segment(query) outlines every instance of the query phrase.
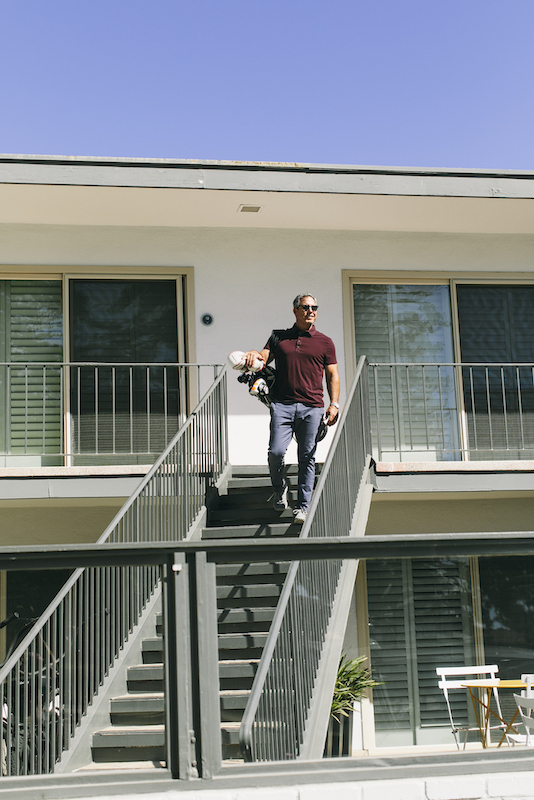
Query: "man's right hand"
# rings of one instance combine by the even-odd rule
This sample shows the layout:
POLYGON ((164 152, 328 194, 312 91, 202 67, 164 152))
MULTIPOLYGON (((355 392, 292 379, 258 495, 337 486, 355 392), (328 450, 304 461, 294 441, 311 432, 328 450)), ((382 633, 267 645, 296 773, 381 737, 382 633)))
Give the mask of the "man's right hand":
POLYGON ((260 361, 264 364, 265 362, 263 358, 261 353, 255 350, 251 350, 244 354, 245 363, 249 369, 253 367, 256 360, 260 361))

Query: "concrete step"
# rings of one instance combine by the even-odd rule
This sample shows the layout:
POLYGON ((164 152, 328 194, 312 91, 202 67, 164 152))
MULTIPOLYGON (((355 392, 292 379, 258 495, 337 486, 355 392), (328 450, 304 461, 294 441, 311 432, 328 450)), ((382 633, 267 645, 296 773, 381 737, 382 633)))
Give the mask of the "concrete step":
POLYGON ((247 605, 251 607, 255 606, 276 605, 283 585, 283 578, 277 586, 272 583, 246 586, 223 585, 217 587, 217 604, 219 608, 240 607, 247 605), (271 598, 267 603, 266 598, 271 598))
POLYGON ((151 637, 143 640, 141 644, 142 660, 144 664, 158 664, 163 663, 164 647, 164 642, 162 636, 151 637))
POLYGON ((241 722, 242 716, 250 695, 250 691, 234 690, 228 691, 221 691, 220 695, 221 699, 221 720, 223 723, 230 722, 241 722))
POLYGON ((239 525, 233 525, 229 520, 227 525, 209 527, 202 530, 202 539, 254 538, 276 536, 298 536, 300 532, 301 526, 294 525, 292 515, 281 522, 267 523, 262 522, 254 524, 239 525))
POLYGON ((245 691, 249 691, 258 667, 259 659, 246 658, 244 659, 235 659, 220 661, 219 666, 220 687, 221 691, 234 690, 245 691))
POLYGON ((221 725, 222 748, 223 752, 223 759, 242 759, 242 755, 239 746, 239 736, 240 722, 226 722, 221 725))
POLYGON ((264 583, 273 582, 278 583, 285 578, 289 566, 289 562, 264 562, 255 564, 230 564, 218 565, 216 573, 217 585, 236 584, 243 585, 255 583, 264 583))
POLYGON ((230 525, 235 526, 240 524, 247 525, 266 525, 286 522, 291 524, 293 517, 293 511, 289 508, 279 512, 271 508, 249 508, 245 506, 244 507, 226 508, 218 509, 211 511, 208 516, 208 527, 217 527, 225 525, 230 525))
MULTIPOLYGON (((244 509, 258 511, 273 511, 272 490, 257 490, 248 492, 230 493, 220 498, 216 511, 222 511, 244 509)), ((287 501, 291 506, 296 506, 297 494, 296 490, 288 490, 287 501)))
POLYGON ((127 686, 128 692, 139 694, 144 694, 164 691, 164 669, 163 664, 151 664, 132 666, 127 669, 127 686))
POLYGON ((154 761, 159 761, 165 759, 165 732, 164 725, 145 725, 132 727, 112 727, 103 729, 93 734, 92 739, 92 751, 93 761, 98 763, 107 762, 154 761))
MULTIPOLYGON (((264 465, 233 465, 232 470, 232 478, 241 477, 256 477, 269 476, 269 471, 266 464, 264 465)), ((285 468, 285 472, 286 476, 297 476, 298 472, 298 465, 294 464, 288 464, 285 468)), ((318 462, 316 465, 316 474, 320 474, 323 464, 318 462)))
POLYGON ((256 608, 228 608, 220 609, 218 613, 218 629, 220 634, 234 632, 255 632, 268 631, 274 615, 275 611, 274 607, 260 607, 256 608))
POLYGON ((236 657, 244 659, 245 658, 260 659, 268 633, 233 633, 227 634, 219 635, 218 643, 219 647, 219 657, 221 661, 232 659, 236 657))
POLYGON ((164 693, 156 693, 118 696, 111 699, 110 704, 110 716, 112 724, 120 726, 135 725, 146 725, 163 724, 165 716, 164 699, 164 693))

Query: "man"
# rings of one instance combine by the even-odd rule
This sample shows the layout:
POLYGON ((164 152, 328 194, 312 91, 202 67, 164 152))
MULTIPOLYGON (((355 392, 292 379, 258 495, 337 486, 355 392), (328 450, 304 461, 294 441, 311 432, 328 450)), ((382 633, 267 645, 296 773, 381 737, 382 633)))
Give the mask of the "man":
POLYGON ((251 350, 244 355, 249 368, 258 357, 267 365, 273 358, 276 363, 276 377, 272 393, 270 435, 268 455, 269 470, 274 491, 273 507, 279 511, 287 508, 287 487, 284 475, 284 457, 294 432, 298 448, 298 491, 297 506, 294 510, 294 521, 300 525, 306 520, 315 478, 315 461, 316 439, 322 417, 329 426, 335 424, 339 411, 339 377, 334 342, 315 328, 318 306, 315 298, 307 293, 297 296, 292 304, 296 322, 290 329, 274 330, 262 351, 251 350), (324 413, 323 406, 323 375, 325 375, 330 404, 324 413))

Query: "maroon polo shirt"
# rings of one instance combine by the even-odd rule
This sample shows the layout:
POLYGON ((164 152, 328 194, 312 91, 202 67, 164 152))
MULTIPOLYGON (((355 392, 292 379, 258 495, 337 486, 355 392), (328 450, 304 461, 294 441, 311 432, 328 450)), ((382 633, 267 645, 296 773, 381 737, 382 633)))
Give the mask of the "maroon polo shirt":
POLYGON ((325 367, 337 363, 335 348, 333 341, 313 326, 307 331, 300 330, 295 324, 292 328, 281 330, 274 330, 265 346, 274 356, 276 363, 276 376, 273 395, 276 401, 291 403, 300 402, 316 407, 323 407, 323 377, 325 367))

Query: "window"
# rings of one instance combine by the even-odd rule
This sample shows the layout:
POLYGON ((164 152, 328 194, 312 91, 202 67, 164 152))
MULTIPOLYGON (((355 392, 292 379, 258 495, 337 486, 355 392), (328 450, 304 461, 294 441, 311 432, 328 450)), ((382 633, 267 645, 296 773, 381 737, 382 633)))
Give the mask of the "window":
MULTIPOLYGON (((534 588, 531 578, 534 562, 534 556, 502 557, 388 559, 367 561, 367 582, 371 663, 374 679, 382 683, 373 689, 373 702, 376 743, 378 747, 441 744, 453 744, 446 706, 437 682, 436 667, 481 664, 498 664, 500 679, 513 680, 530 671, 534 656, 532 632, 532 616, 534 612, 534 588), (480 625, 481 634, 476 645, 475 626, 480 625)), ((474 724, 473 710, 465 691, 451 693, 454 717, 458 722, 474 724)), ((511 720, 515 707, 511 692, 502 692, 501 703, 506 717, 511 720)))
POLYGON ((22 280, 0 279, 0 466, 64 464, 64 454, 74 454, 79 463, 94 463, 94 455, 105 457, 106 463, 148 463, 163 450, 183 421, 191 388, 185 375, 176 364, 184 360, 185 338, 183 276, 150 278, 140 277, 60 277, 22 280), (66 369, 63 364, 76 361, 78 366, 66 369))
POLYGON ((62 283, 58 280, 1 280, 0 285, 0 335, 1 361, 5 363, 0 369, 0 390, 3 398, 0 414, 0 453, 11 454, 10 464, 33 453, 50 454, 43 463, 57 463, 52 454, 60 453, 62 441, 61 422, 61 368, 53 365, 63 362, 62 283))
POLYGON ((356 357, 366 354, 373 366, 370 374, 372 413, 376 457, 380 460, 454 460, 460 458, 484 460, 495 458, 531 459, 534 452, 534 285, 472 282, 452 280, 406 283, 368 282, 352 282, 353 324, 356 357))
POLYGON ((141 461, 147 461, 146 454, 159 454, 179 428, 185 409, 181 405, 178 371, 170 365, 178 361, 178 312, 176 281, 158 280, 100 280, 76 279, 70 281, 70 359, 75 362, 93 362, 114 364, 109 369, 86 366, 71 367, 70 389, 73 447, 77 463, 83 463, 85 454, 100 453, 136 453, 141 461))

